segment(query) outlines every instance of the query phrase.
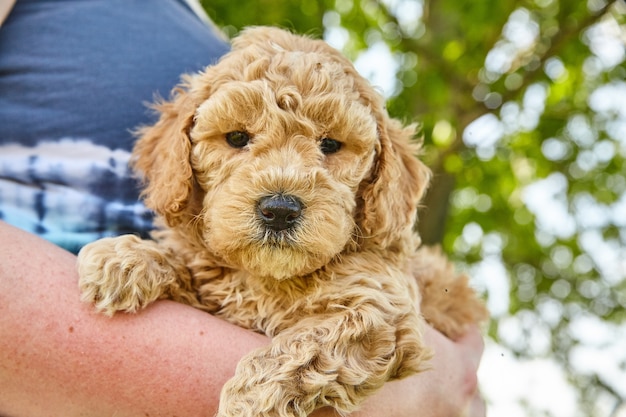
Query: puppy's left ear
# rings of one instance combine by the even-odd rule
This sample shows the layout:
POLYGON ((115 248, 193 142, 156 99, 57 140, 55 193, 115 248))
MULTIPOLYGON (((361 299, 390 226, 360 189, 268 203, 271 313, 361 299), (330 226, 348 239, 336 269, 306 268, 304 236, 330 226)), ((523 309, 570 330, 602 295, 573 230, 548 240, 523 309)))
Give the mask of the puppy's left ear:
POLYGON ((138 138, 133 151, 132 166, 142 178, 145 187, 142 193, 146 206, 162 216, 169 226, 175 226, 183 221, 194 189, 194 179, 190 159, 191 141, 189 137, 189 133, 193 123, 197 102, 190 91, 190 77, 174 90, 172 100, 159 102, 154 107, 160 114, 159 120, 154 125, 142 128, 137 131, 138 138))
POLYGON ((361 189, 362 207, 360 215, 360 227, 364 246, 374 245, 378 247, 389 248, 402 242, 407 233, 413 233, 413 228, 416 220, 418 204, 430 181, 430 171, 417 157, 420 147, 413 139, 415 132, 415 126, 403 127, 400 122, 383 114, 378 121, 379 147, 372 177, 361 189))

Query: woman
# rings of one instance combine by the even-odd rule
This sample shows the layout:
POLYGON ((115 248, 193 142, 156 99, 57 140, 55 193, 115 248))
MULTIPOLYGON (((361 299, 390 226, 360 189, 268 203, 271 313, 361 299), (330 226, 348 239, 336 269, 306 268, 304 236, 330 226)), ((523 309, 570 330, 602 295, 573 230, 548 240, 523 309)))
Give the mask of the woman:
MULTIPOLYGON (((0 413, 4 417, 35 416, 131 416, 212 415, 217 408, 221 386, 231 376, 241 356, 269 342, 265 337, 229 324, 196 309, 162 300, 136 315, 119 314, 111 319, 94 313, 92 308, 79 302, 74 254, 83 244, 103 236, 131 232, 145 235, 151 228, 151 215, 137 199, 137 188, 126 166, 134 140, 130 130, 154 120, 144 103, 152 101, 155 94, 167 96, 181 73, 197 71, 218 59, 229 47, 200 11, 198 4, 179 0, 154 0, 147 6, 143 0, 17 0, 5 19, 0 30, 0 413)), ((455 416, 466 410, 472 415, 484 415, 484 408, 476 392, 476 371, 483 347, 479 332, 475 328, 459 341, 452 341, 430 328, 425 335, 435 352, 431 370, 402 381, 389 383, 365 404, 356 416, 455 416)), ((335 415, 328 408, 314 415, 335 415)))

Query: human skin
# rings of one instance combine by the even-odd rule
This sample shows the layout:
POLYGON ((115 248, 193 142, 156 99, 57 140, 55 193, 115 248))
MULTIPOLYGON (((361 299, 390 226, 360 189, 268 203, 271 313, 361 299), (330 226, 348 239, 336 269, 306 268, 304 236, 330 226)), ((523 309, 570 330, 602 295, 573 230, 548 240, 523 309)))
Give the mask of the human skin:
MULTIPOLYGON (((138 314, 118 314, 111 318, 96 313, 91 306, 80 302, 75 269, 75 256, 33 235, 21 231, 0 221, 0 415, 4 417, 87 416, 210 416, 216 413, 221 386, 233 375, 238 360, 252 350, 270 343, 266 337, 232 325, 196 309, 166 300, 156 302, 138 314)), ((352 415, 361 417, 390 416, 450 417, 461 415, 484 416, 484 406, 477 393, 476 371, 484 345, 478 329, 472 329, 459 341, 452 341, 428 327, 424 337, 435 353, 430 370, 403 380, 387 383, 379 393, 367 400, 362 409, 352 415)), ((315 416, 337 416, 331 408, 316 411, 315 416)))

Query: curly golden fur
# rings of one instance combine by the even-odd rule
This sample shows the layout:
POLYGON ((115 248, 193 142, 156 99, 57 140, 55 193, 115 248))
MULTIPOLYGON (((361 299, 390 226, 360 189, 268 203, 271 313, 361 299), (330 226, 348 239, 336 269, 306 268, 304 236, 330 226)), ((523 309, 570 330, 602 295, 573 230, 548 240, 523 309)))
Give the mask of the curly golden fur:
POLYGON ((80 285, 84 300, 95 303, 97 309, 110 315, 117 311, 133 312, 164 296, 200 308, 236 324, 271 336, 271 344, 246 356, 222 391, 218 416, 304 416, 326 404, 348 413, 387 381, 425 370, 430 353, 419 335, 424 318, 420 310, 420 297, 428 320, 452 337, 458 336, 466 325, 483 319, 485 312, 464 278, 455 276, 445 258, 431 250, 418 250, 419 240, 413 231, 417 205, 429 181, 429 171, 415 156, 420 148, 412 139, 415 130, 387 116, 382 97, 359 75, 348 60, 325 43, 271 28, 250 28, 233 41, 233 51, 198 75, 186 76, 169 101, 157 104, 161 119, 153 126, 142 128, 134 152, 134 167, 143 177, 145 203, 158 214, 164 226, 149 242, 130 235, 104 239, 84 247, 79 256, 80 285))

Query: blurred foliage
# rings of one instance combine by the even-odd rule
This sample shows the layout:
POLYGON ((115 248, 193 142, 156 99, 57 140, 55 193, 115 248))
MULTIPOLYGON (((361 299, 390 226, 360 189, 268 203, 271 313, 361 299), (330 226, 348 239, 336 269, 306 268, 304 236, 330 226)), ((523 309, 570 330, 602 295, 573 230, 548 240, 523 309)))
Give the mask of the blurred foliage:
MULTIPOLYGON (((626 127, 625 4, 619 0, 510 0, 486 1, 456 0, 325 0, 241 1, 211 0, 203 4, 212 18, 231 36, 246 25, 276 25, 332 40, 352 59, 357 59, 368 49, 383 45, 396 69, 394 86, 387 92, 391 115, 421 123, 425 145, 424 158, 434 171, 434 181, 420 216, 419 229, 426 243, 441 243, 453 259, 478 275, 487 261, 500 263, 510 291, 506 310, 493 312, 490 336, 519 355, 544 355, 556 358, 578 390, 580 416, 601 416, 596 398, 613 398, 616 404, 624 404, 619 389, 594 372, 580 372, 569 362, 573 349, 584 341, 572 334, 571 324, 583 315, 622 325, 626 317, 626 127), (513 322, 525 336, 512 341, 502 335, 503 318, 516 318, 513 322), (537 329, 547 329, 550 338, 547 349, 533 349, 530 342, 537 329)), ((483 284, 487 297, 499 296, 483 284)))

